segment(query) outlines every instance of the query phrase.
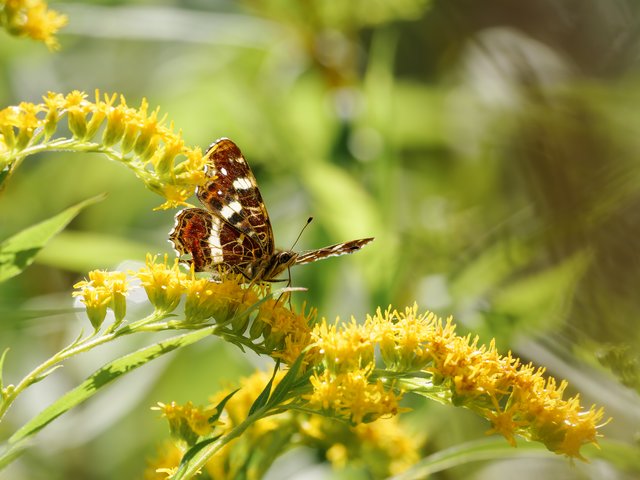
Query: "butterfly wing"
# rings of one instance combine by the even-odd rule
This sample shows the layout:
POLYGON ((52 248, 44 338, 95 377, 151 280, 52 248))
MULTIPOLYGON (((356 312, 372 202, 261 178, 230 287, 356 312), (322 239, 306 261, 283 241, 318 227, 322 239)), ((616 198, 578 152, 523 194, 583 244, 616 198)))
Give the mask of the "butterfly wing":
POLYGON ((207 158, 206 175, 212 179, 206 185, 197 188, 197 196, 204 206, 216 217, 232 229, 220 227, 220 234, 226 233, 229 239, 237 232, 247 237, 248 241, 236 239, 239 244, 246 245, 251 248, 241 254, 246 256, 247 260, 272 256, 274 249, 274 242, 272 229, 267 211, 258 188, 256 180, 249 166, 237 145, 229 139, 223 138, 216 141, 208 150, 206 154, 207 158))
POLYGON ((208 211, 197 208, 190 208, 179 211, 175 218, 175 225, 169 236, 170 241, 172 242, 177 253, 181 256, 186 254, 191 255, 191 262, 193 263, 195 271, 205 271, 213 262, 213 256, 212 247, 209 243, 209 237, 212 230, 213 217, 208 211))
POLYGON ((215 271, 217 266, 222 266, 236 273, 244 274, 251 271, 250 267, 256 263, 258 259, 255 255, 261 249, 252 238, 245 235, 233 226, 224 222, 207 210, 196 208, 191 208, 180 211, 176 216, 175 228, 170 232, 169 237, 179 255, 189 255, 195 271, 215 271))
POLYGON ((373 238, 365 238, 337 244, 314 250, 302 252, 297 255, 294 265, 297 265, 309 263, 326 258, 334 256, 338 256, 353 253, 357 251, 375 239, 373 238))

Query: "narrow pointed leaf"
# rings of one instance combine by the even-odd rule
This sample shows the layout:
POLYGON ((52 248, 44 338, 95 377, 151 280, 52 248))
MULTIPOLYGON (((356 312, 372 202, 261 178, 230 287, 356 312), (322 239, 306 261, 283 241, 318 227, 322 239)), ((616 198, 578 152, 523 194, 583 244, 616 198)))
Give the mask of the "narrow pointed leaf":
POLYGON ((285 375, 275 388, 268 403, 276 405, 286 398, 288 392, 290 392, 293 385, 297 378, 304 356, 302 353, 291 366, 285 375))
POLYGON ((230 393, 221 400, 216 406, 216 413, 208 419, 209 424, 215 423, 219 418, 226 404, 240 389, 236 389, 230 393))
POLYGON ((177 349, 196 342, 212 334, 216 327, 210 326, 205 328, 167 339, 124 356, 105 365, 92 374, 81 384, 61 397, 22 427, 9 440, 10 444, 17 443, 33 435, 59 416, 93 396, 102 388, 123 375, 165 354, 177 349))
POLYGON ((50 239, 66 227, 69 222, 84 208, 103 199, 107 196, 103 194, 88 199, 73 206, 46 220, 25 229, 0 243, 0 282, 18 275, 34 261, 35 257, 50 239))
POLYGON ((274 367, 273 373, 269 381, 260 394, 256 399, 252 405, 249 411, 248 416, 250 416, 257 410, 266 405, 268 401, 271 394, 271 390, 273 383, 275 377, 279 368, 280 362, 279 359, 274 367))

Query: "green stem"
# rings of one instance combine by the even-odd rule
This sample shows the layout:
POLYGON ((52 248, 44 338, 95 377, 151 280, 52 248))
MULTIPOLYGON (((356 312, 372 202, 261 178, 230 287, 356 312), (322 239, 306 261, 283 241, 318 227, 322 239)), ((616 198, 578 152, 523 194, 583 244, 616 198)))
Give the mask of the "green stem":
POLYGON ((98 337, 94 334, 79 342, 75 341, 73 343, 51 357, 31 371, 15 386, 6 386, 0 406, 0 422, 3 419, 7 411, 20 393, 33 384, 40 380, 58 364, 67 359, 76 355, 90 350, 98 346, 113 340, 117 337, 133 333, 139 330, 147 324, 166 318, 167 312, 155 311, 143 319, 128 325, 126 325, 117 331, 106 333, 98 337))

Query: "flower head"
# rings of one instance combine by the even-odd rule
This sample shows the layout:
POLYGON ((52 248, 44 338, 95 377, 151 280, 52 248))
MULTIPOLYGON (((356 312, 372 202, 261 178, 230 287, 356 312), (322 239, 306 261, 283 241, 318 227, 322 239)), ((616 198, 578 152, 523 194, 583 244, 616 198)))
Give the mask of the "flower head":
POLYGON ((438 392, 439 398, 475 411, 492 422, 491 432, 499 433, 515 445, 515 434, 544 443, 552 451, 581 459, 579 449, 583 444, 596 443, 598 423, 602 421, 604 411, 593 407, 584 411, 577 397, 562 399, 567 383, 562 381, 558 387, 554 378, 545 378, 543 369, 523 364, 510 353, 504 356, 498 353, 493 340, 488 346, 478 344, 478 338, 464 337, 455 334, 455 327, 450 318, 445 322, 430 313, 419 314, 415 305, 402 312, 388 310, 384 312, 379 311, 373 319, 386 342, 384 360, 396 371, 419 370, 430 375, 431 379, 423 383, 425 395, 430 388, 438 392))
POLYGON ((186 283, 185 318, 186 323, 196 323, 214 318, 217 323, 222 324, 235 315, 251 307, 258 300, 254 290, 242 288, 243 278, 237 276, 229 275, 218 281, 214 281, 209 278, 196 278, 192 270, 191 276, 186 283))
POLYGON ((168 420, 172 436, 179 442, 187 446, 193 446, 199 438, 212 432, 214 427, 220 423, 218 422, 211 423, 210 419, 217 412, 214 406, 200 407, 196 407, 190 401, 183 405, 179 405, 174 402, 167 404, 158 401, 157 406, 151 409, 161 411, 163 416, 168 420))
POLYGON ((168 256, 165 254, 163 263, 156 263, 156 257, 147 254, 146 265, 137 272, 132 273, 140 280, 142 285, 145 290, 150 301, 156 309, 166 312, 170 312, 176 309, 181 299, 187 288, 188 279, 187 275, 180 270, 178 259, 174 260, 173 265, 168 265, 168 256))
POLYGON ((258 314, 253 323, 251 336, 256 337, 262 333, 266 345, 270 350, 274 350, 273 357, 282 359, 286 364, 291 365, 308 346, 311 332, 310 327, 317 313, 312 309, 305 313, 305 306, 297 313, 286 306, 286 297, 265 300, 260 306, 258 314))
POLYGON ((604 414, 603 410, 592 407, 586 411, 580 406, 579 397, 563 399, 567 383, 556 384, 555 379, 544 377, 544 369, 535 369, 531 364, 524 365, 509 353, 505 356, 498 354, 493 340, 488 346, 480 345, 477 337, 456 335, 452 320, 443 321, 430 312, 420 314, 415 305, 402 311, 388 309, 367 317, 361 326, 354 321, 340 327, 321 322, 313 329, 310 349, 319 357, 312 380, 313 392, 306 397, 311 405, 347 418, 356 423, 399 412, 398 401, 402 392, 411 391, 443 402, 471 409, 489 420, 493 426, 489 432, 500 433, 515 446, 515 435, 542 442, 552 451, 581 459, 579 451, 582 445, 596 442, 598 428, 604 414), (374 354, 378 349, 385 368, 376 370, 374 354))
POLYGON ((390 417, 396 415, 400 410, 399 403, 401 396, 379 379, 375 380, 372 376, 372 368, 366 368, 336 374, 327 369, 321 373, 315 373, 310 379, 313 389, 313 393, 305 397, 312 407, 341 418, 347 418, 354 424, 373 421, 381 417, 390 417))
POLYGON ((107 312, 107 308, 111 308, 114 313, 116 325, 123 321, 126 311, 126 297, 129 287, 125 272, 107 272, 99 270, 95 270, 88 273, 89 279, 78 282, 73 286, 78 290, 73 292, 73 296, 81 297, 81 301, 85 305, 88 316, 94 328, 99 329, 103 322, 107 312))
POLYGON ((11 34, 19 36, 27 36, 35 40, 43 41, 49 49, 54 50, 60 47, 54 35, 61 28, 67 24, 67 17, 52 10, 48 10, 46 2, 41 0, 4 0, 3 5, 0 5, 0 22, 11 34))

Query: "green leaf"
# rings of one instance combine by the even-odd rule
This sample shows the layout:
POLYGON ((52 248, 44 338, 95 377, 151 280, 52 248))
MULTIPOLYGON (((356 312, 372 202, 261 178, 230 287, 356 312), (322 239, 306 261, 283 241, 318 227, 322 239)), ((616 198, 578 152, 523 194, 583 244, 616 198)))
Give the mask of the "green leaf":
POLYGON ((181 461, 181 465, 184 462, 190 462, 195 456, 199 452, 204 448, 219 439, 221 435, 215 436, 201 441, 192 446, 184 455, 181 461))
POLYGON ((240 389, 238 388, 230 393, 216 405, 216 413, 208 419, 209 424, 213 424, 217 422, 226 404, 240 389))
POLYGON ((298 373, 301 365, 304 358, 304 354, 301 354, 290 368, 274 390, 269 401, 269 404, 276 405, 282 401, 292 389, 294 382, 296 382, 298 373))
POLYGON ((26 229, 3 241, 0 245, 0 283, 19 274, 33 262, 35 257, 50 239, 66 227, 69 222, 78 215, 82 209, 103 199, 107 196, 103 194, 88 199, 79 203, 48 219, 26 229))
POLYGON ((167 339, 124 356, 105 365, 96 371, 77 387, 65 394, 22 427, 9 439, 9 443, 14 444, 26 440, 59 416, 93 396, 100 389, 125 374, 169 352, 196 342, 212 334, 217 326, 211 326, 192 332, 167 339))
POLYGON ((252 405, 247 415, 250 416, 256 411, 266 405, 269 399, 270 394, 274 379, 278 371, 280 363, 279 359, 274 367, 273 373, 269 381, 260 394, 256 399, 252 405))
POLYGON ((0 454, 0 470, 4 469, 7 466, 17 458, 24 452, 26 448, 26 444, 21 444, 19 445, 15 445, 5 449, 0 454))

